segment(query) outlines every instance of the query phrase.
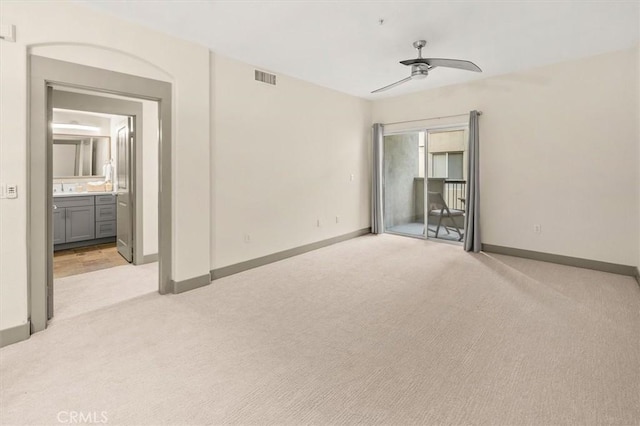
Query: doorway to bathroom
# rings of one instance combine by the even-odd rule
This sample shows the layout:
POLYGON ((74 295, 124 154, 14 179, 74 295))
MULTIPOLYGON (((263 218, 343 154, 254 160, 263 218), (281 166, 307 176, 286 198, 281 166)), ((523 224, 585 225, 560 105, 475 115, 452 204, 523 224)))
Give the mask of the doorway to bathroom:
POLYGON ((54 89, 52 157, 53 191, 53 242, 54 246, 53 273, 55 279, 126 264, 133 261, 133 248, 130 240, 133 212, 127 199, 120 203, 123 190, 131 186, 126 183, 135 166, 128 161, 130 157, 128 145, 135 146, 135 134, 132 124, 136 117, 72 109, 55 108, 56 99, 70 96, 76 99, 88 99, 86 95, 72 94, 54 89))
POLYGON ((157 216, 154 212, 158 202, 157 190, 158 168, 152 164, 142 164, 145 154, 153 158, 158 156, 158 108, 155 102, 122 97, 106 96, 100 93, 53 85, 51 93, 51 138, 53 242, 52 276, 49 317, 64 318, 157 290, 157 265, 146 268, 145 274, 129 269, 157 261, 157 216), (114 278, 120 274, 133 275, 135 271, 139 279, 128 284, 114 278))
MULTIPOLYGON (((136 113, 108 110, 106 103, 115 100, 129 100, 140 103, 148 101, 157 108, 153 115, 158 119, 154 130, 146 133, 155 137, 156 156, 143 156, 140 150, 142 144, 137 144, 133 152, 137 159, 137 166, 143 163, 146 170, 155 170, 155 179, 145 179, 144 185, 149 183, 155 185, 155 190, 137 190, 142 183, 141 168, 137 167, 132 175, 134 221, 133 242, 133 263, 150 260, 158 262, 135 266, 130 264, 106 270, 110 273, 118 268, 132 267, 134 272, 127 272, 92 281, 96 284, 90 288, 102 290, 93 309, 106 308, 112 294, 119 301, 131 286, 126 285, 140 280, 135 271, 150 270, 152 274, 151 284, 154 292, 165 294, 174 291, 172 279, 173 240, 172 197, 172 83, 38 56, 29 55, 30 78, 29 89, 29 147, 27 154, 29 171, 27 196, 28 224, 28 289, 30 334, 44 330, 55 313, 60 315, 60 303, 54 303, 53 254, 53 166, 52 161, 53 139, 53 112, 54 90, 94 96, 105 109, 92 111, 108 114, 131 116, 136 113), (141 233, 144 226, 154 226, 152 220, 145 219, 141 227, 142 216, 147 213, 155 216, 156 253, 141 251, 147 246, 141 233), (143 194, 155 194, 157 201, 144 210, 143 194)), ((64 107, 56 103, 56 108, 83 110, 79 107, 64 107)), ((137 119, 134 127, 139 138, 140 130, 137 119)), ((98 274, 104 271, 93 271, 98 274)))
POLYGON ((462 242, 464 238, 464 228, 467 158, 468 153, 467 142, 467 125, 456 125, 390 133, 385 133, 383 141, 383 215, 385 232, 410 237, 455 242, 462 242))

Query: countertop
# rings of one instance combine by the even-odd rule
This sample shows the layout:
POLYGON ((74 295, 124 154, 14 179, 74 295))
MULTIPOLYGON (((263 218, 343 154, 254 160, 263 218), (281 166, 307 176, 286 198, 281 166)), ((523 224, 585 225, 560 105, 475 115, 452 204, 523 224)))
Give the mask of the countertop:
POLYGON ((53 193, 54 198, 71 197, 84 196, 105 195, 116 195, 116 193, 114 192, 90 192, 86 191, 88 192, 69 192, 57 193, 53 193))

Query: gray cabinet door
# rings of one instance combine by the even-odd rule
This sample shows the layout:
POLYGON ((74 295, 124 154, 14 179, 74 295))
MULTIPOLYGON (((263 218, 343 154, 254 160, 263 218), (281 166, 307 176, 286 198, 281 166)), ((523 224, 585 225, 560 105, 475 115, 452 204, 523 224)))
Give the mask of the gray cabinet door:
POLYGON ((57 208, 53 210, 53 244, 60 244, 66 242, 66 237, 65 208, 57 208))
POLYGON ((66 208, 66 243, 88 240, 95 238, 95 206, 82 206, 80 207, 70 207, 66 208))

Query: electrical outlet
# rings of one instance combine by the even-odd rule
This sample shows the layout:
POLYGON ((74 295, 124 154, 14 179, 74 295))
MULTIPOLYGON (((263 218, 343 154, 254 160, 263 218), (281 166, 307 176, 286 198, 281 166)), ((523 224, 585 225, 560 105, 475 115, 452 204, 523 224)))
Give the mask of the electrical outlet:
POLYGON ((350 173, 350 181, 354 181, 355 177, 356 176, 352 173, 351 175, 350 173))
POLYGON ((335 219, 336 224, 339 223, 340 219, 339 216, 336 216, 335 219))
POLYGON ((244 237, 244 241, 245 243, 249 243, 251 242, 251 238, 250 234, 245 234, 244 237))
POLYGON ((540 224, 534 224, 534 233, 539 234, 542 232, 542 228, 540 224))
POLYGON ((318 217, 317 222, 317 227, 321 227, 321 221, 318 217))

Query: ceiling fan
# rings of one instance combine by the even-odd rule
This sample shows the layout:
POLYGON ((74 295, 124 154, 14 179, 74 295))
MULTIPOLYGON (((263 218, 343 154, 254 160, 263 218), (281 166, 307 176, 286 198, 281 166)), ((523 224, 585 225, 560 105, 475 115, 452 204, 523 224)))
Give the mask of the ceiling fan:
POLYGON ((444 67, 460 69, 469 71, 482 72, 480 68, 472 62, 463 60, 432 58, 422 58, 422 49, 426 44, 426 40, 418 40, 413 43, 414 48, 418 49, 418 58, 400 61, 400 63, 407 66, 411 66, 411 76, 386 86, 373 91, 370 93, 376 93, 384 91, 414 79, 422 79, 427 77, 429 71, 437 67, 444 67))

